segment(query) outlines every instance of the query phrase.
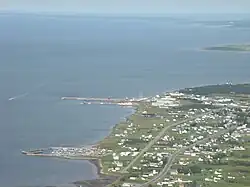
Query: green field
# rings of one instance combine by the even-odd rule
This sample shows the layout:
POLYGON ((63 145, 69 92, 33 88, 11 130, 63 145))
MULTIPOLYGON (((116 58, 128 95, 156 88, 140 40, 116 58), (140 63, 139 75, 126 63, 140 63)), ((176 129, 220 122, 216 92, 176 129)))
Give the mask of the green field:
MULTIPOLYGON (((228 114, 233 115, 239 124, 247 122, 250 116, 249 110, 233 110, 232 107, 227 108, 231 113, 223 110, 217 113, 219 106, 205 104, 197 100, 190 98, 180 99, 180 105, 176 107, 162 108, 156 107, 149 103, 140 103, 135 113, 127 118, 127 120, 116 125, 112 130, 109 136, 99 143, 99 147, 108 150, 106 155, 101 158, 103 173, 113 175, 120 175, 121 177, 110 186, 119 186, 125 183, 144 183, 151 180, 154 176, 143 177, 155 171, 159 173, 167 162, 167 156, 161 157, 164 164, 160 164, 156 153, 163 153, 174 154, 179 148, 175 145, 182 145, 184 146, 192 144, 193 139, 209 136, 208 131, 215 133, 215 129, 218 133, 223 126, 223 121, 228 114), (148 155, 140 155, 139 152, 145 148, 164 128, 170 126, 165 132, 164 137, 172 139, 170 140, 158 139, 147 151, 148 155), (211 110, 213 118, 205 118, 198 122, 194 121, 196 116, 208 115, 211 110), (180 125, 174 125, 178 122, 183 121, 186 117, 192 119, 185 123, 180 125), (124 156, 120 153, 130 152, 131 154, 124 156), (129 166, 132 160, 136 160, 131 167, 129 166), (139 153, 139 160, 133 153, 139 153), (120 157, 116 160, 114 157, 114 153, 120 157), (119 162, 119 170, 115 171, 117 167, 117 162, 119 162), (129 172, 123 172, 124 167, 129 172), (179 132, 185 130, 185 134, 179 132), (148 115, 144 115, 146 110, 148 115), (185 116, 189 113, 189 117, 185 116), (241 117, 238 120, 237 116, 241 117), (207 129, 203 130, 205 126, 207 129), (150 138, 143 138, 150 136, 150 138), (158 163, 159 165, 153 165, 158 163)), ((168 174, 172 181, 177 179, 188 180, 193 182, 187 187, 192 186, 196 183, 202 186, 209 187, 227 187, 237 187, 250 186, 250 140, 249 136, 245 136, 242 142, 232 141, 227 142, 218 137, 216 138, 217 147, 223 150, 225 150, 236 145, 244 146, 245 150, 241 151, 234 151, 225 155, 217 153, 213 146, 213 150, 203 148, 204 152, 199 152, 199 154, 193 156, 182 153, 177 156, 170 170, 184 169, 186 173, 179 173, 175 175, 168 174), (216 172, 220 172, 221 178, 215 181, 207 181, 204 179, 211 180, 217 176, 216 172), (207 155, 213 156, 212 160, 206 160, 207 155), (182 165, 183 161, 189 163, 182 165), (217 157, 221 157, 218 161, 217 157), (204 161, 200 161, 201 157, 204 161), (213 152, 211 154, 206 152, 213 152)), ((224 85, 214 85, 183 89, 179 92, 189 95, 202 95, 215 99, 228 98, 241 105, 250 104, 250 84, 240 84, 236 85, 226 84, 224 85)), ((162 177, 159 181, 164 180, 162 177)))

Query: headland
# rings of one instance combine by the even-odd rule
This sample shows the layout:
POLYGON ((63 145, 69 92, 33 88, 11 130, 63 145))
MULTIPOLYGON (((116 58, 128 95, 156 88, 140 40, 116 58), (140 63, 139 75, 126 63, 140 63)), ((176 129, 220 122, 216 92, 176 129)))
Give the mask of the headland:
POLYGON ((216 46, 208 47, 204 48, 204 50, 217 51, 221 51, 236 52, 250 52, 250 44, 228 44, 230 45, 226 45, 216 46))
MULTIPOLYGON (((95 180, 80 181, 73 183, 77 186, 100 187, 108 186, 109 187, 139 187, 186 186, 198 185, 215 186, 243 186, 250 183, 250 168, 249 170, 250 156, 250 84, 224 84, 222 85, 213 85, 181 89, 177 91, 165 93, 149 98, 140 99, 108 100, 114 104, 127 102, 132 103, 131 107, 135 107, 135 112, 124 121, 114 126, 110 134, 101 141, 92 146, 80 147, 56 147, 31 151, 23 152, 24 154, 34 156, 49 156, 70 159, 83 159, 88 160, 95 165, 98 169, 99 178, 95 180)), ((107 100, 98 100, 93 101, 102 103, 107 100)))

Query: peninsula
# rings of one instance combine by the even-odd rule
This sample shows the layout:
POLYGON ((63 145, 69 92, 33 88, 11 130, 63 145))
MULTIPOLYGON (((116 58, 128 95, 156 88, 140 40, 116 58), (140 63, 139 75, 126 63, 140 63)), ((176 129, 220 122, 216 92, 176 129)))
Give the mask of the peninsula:
POLYGON ((224 51, 239 52, 250 52, 250 44, 231 44, 229 45, 215 46, 203 48, 206 50, 224 51))
POLYGON ((177 91, 166 93, 149 98, 144 99, 136 102, 136 111, 124 121, 117 124, 106 138, 93 146, 85 147, 57 147, 24 152, 24 154, 35 156, 52 156, 70 159, 84 159, 89 160, 98 167, 100 178, 95 180, 83 181, 74 182, 77 187, 89 187, 162 187, 166 186, 179 187, 194 187, 198 186, 221 187, 242 187, 250 184, 250 84, 223 84, 181 89, 177 91))

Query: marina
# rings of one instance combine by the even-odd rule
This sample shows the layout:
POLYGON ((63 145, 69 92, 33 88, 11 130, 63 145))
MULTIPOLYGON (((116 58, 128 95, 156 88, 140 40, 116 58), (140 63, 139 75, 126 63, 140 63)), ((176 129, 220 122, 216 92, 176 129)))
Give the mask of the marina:
POLYGON ((105 154, 105 150, 101 149, 96 146, 90 146, 86 147, 52 147, 40 149, 38 149, 27 151, 22 151, 21 153, 28 156, 36 156, 55 157, 72 159, 94 159, 99 158, 99 157, 104 155, 105 154))

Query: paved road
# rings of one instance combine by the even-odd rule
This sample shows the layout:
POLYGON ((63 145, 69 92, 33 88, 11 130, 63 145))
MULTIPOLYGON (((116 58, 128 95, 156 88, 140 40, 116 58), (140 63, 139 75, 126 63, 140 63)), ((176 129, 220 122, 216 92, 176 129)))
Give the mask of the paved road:
POLYGON ((170 156, 167 163, 161 172, 155 177, 146 183, 142 184, 135 185, 134 187, 148 187, 149 184, 154 183, 158 181, 164 177, 166 176, 166 175, 169 171, 175 159, 180 153, 185 151, 185 150, 189 149, 198 144, 204 143, 205 142, 212 138, 218 137, 219 136, 232 130, 236 128, 236 126, 234 126, 230 128, 219 132, 210 136, 207 137, 202 140, 195 142, 195 143, 188 146, 184 147, 180 149, 170 156))
MULTIPOLYGON (((168 129, 178 125, 189 121, 195 118, 194 116, 193 118, 189 118, 178 122, 168 126, 163 129, 154 139, 149 142, 149 144, 143 148, 139 154, 133 159, 127 167, 122 170, 122 173, 126 173, 128 169, 132 167, 139 158, 142 157, 145 152, 146 152, 165 134, 168 129)), ((197 117, 201 116, 200 114, 199 116, 195 116, 197 117)))
MULTIPOLYGON (((128 166, 121 171, 121 173, 126 173, 128 169, 130 169, 140 157, 142 157, 145 152, 146 152, 165 134, 168 129, 178 125, 182 124, 191 120, 193 120, 200 117, 204 115, 204 113, 201 114, 193 116, 195 117, 189 118, 188 118, 184 120, 174 123, 173 124, 166 127, 152 140, 147 145, 142 151, 141 149, 141 152, 132 160, 128 166)), ((212 111, 205 114, 208 114, 216 111, 218 110, 214 110, 212 111)))

